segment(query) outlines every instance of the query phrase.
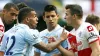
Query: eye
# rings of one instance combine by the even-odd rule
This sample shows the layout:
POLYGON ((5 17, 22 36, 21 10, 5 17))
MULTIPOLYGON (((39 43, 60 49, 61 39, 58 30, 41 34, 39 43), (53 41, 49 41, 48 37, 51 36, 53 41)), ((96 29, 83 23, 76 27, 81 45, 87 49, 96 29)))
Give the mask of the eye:
POLYGON ((10 13, 11 16, 18 16, 18 15, 14 13, 10 13))
POLYGON ((49 18, 51 16, 46 16, 46 18, 49 18))
POLYGON ((51 15, 51 17, 55 17, 55 15, 51 15))

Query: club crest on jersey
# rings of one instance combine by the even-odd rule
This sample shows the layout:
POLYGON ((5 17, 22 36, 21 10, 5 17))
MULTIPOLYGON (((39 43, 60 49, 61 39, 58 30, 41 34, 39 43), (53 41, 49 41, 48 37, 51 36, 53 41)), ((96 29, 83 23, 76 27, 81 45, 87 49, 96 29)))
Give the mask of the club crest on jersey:
POLYGON ((88 26, 87 28, 89 32, 93 31, 94 30, 92 26, 88 26))
POLYGON ((38 37, 33 34, 34 37, 32 38, 37 39, 38 37))

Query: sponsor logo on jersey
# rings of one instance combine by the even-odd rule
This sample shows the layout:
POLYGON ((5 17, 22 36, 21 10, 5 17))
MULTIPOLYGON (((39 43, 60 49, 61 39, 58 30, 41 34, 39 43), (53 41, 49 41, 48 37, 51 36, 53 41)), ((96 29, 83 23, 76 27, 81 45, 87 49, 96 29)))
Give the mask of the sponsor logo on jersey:
POLYGON ((94 30, 92 26, 88 26, 87 28, 89 32, 93 31, 94 30))

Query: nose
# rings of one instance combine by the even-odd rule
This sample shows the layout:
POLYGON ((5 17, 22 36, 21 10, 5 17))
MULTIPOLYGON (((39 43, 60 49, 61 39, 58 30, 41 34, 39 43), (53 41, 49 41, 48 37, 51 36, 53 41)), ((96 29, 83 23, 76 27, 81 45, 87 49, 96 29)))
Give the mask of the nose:
POLYGON ((17 18, 17 16, 12 16, 12 20, 16 20, 17 18))
POLYGON ((38 17, 36 20, 36 23, 38 23, 38 17))
POLYGON ((50 15, 49 20, 52 20, 52 17, 50 15))

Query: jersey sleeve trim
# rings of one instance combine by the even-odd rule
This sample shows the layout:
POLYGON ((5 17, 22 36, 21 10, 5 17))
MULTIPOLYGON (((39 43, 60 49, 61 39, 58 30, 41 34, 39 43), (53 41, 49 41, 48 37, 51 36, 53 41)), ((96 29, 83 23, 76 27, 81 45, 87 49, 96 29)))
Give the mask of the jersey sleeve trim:
POLYGON ((99 41, 99 37, 98 35, 97 39, 91 42, 89 42, 89 44, 93 43, 97 41, 99 41))

